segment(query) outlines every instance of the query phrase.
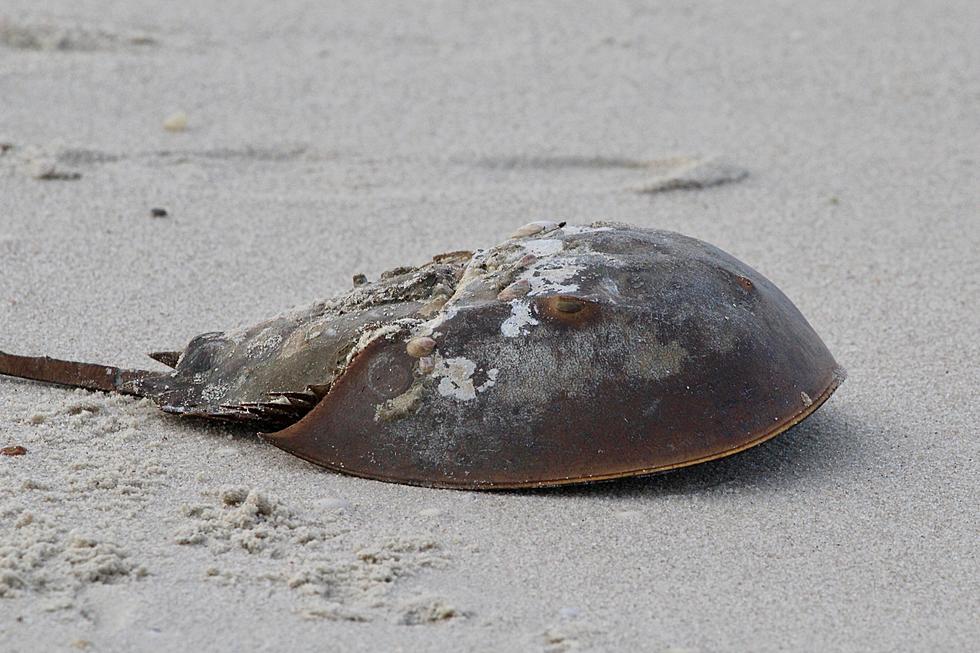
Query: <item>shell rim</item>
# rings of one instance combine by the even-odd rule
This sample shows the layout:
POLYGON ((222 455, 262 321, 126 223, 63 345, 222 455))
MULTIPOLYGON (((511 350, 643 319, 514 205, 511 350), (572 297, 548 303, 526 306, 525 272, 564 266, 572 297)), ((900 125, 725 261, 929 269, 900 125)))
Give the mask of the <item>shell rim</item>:
POLYGON ((812 403, 757 438, 729 449, 683 462, 599 475, 561 478, 537 481, 513 482, 486 482, 454 483, 411 478, 402 478, 359 472, 342 467, 323 463, 278 446, 275 440, 260 434, 263 439, 277 447, 314 465, 345 475, 383 482, 394 483, 414 486, 465 491, 528 490, 590 484, 627 478, 655 475, 728 457, 745 451, 774 438, 800 423, 822 406, 840 386, 846 378, 846 370, 837 364, 831 374, 830 382, 820 395, 813 399, 812 403))

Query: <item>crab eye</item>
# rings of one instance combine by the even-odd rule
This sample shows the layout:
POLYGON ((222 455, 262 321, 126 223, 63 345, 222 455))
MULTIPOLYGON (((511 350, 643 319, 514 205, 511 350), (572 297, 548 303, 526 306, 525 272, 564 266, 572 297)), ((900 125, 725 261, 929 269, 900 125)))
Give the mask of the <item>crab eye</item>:
POLYGON ((555 296, 543 297, 538 299, 536 309, 537 314, 555 323, 573 326, 583 325, 591 323, 598 317, 600 306, 594 302, 578 297, 566 295, 559 295, 555 296))
POLYGON ((562 313, 571 314, 580 312, 584 307, 584 302, 575 298, 559 297, 552 303, 555 310, 562 313))

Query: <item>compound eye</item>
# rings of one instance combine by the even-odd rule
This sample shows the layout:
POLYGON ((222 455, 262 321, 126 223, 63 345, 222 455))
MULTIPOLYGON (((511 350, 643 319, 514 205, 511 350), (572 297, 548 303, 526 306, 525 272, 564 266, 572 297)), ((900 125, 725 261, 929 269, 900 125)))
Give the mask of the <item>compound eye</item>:
POLYGON ((553 303, 553 307, 557 312, 569 314, 577 313, 585 308, 585 303, 577 298, 563 297, 558 297, 553 303))
POLYGON ((586 325, 597 319, 600 312, 600 307, 597 303, 578 297, 567 295, 558 295, 539 298, 536 306, 538 315, 550 321, 571 326, 586 325))

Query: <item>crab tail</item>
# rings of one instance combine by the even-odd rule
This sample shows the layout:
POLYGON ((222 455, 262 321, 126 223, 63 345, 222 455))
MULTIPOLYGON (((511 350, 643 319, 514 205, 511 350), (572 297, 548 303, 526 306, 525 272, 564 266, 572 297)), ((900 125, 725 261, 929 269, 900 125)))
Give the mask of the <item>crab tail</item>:
POLYGON ((36 357, 13 355, 0 351, 0 374, 43 382, 98 391, 113 392, 138 396, 151 396, 155 394, 152 383, 144 385, 144 382, 157 379, 164 375, 152 371, 132 370, 97 364, 60 360, 47 357, 36 357))

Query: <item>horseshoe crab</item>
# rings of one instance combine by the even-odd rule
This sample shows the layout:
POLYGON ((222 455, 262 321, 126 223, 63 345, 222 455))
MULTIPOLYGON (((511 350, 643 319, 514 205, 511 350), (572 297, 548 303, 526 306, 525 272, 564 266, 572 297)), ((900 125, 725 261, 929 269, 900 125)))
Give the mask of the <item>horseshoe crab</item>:
POLYGON ((845 376, 826 347, 792 302, 758 272, 715 247, 680 234, 600 222, 585 227, 537 221, 492 248, 438 255, 422 266, 391 269, 371 284, 359 274, 352 292, 241 330, 200 334, 182 350, 150 354, 173 370, 165 373, 0 353, 0 373, 64 385, 149 397, 169 414, 250 423, 271 443, 306 460, 340 472, 388 481, 451 488, 488 489, 558 485, 661 472, 734 454, 772 438, 807 417, 829 398, 845 376))

